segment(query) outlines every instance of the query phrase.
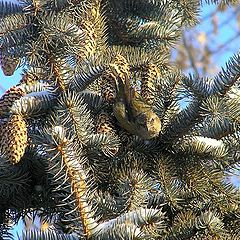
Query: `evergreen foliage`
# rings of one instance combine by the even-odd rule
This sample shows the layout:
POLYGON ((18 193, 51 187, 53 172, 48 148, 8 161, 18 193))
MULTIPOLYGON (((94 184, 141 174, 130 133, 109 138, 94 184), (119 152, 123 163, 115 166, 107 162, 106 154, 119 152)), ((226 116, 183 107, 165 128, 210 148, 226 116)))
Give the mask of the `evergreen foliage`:
POLYGON ((170 50, 177 44, 183 28, 196 24, 202 1, 160 0, 20 0, 18 4, 0 2, 0 39, 2 68, 12 60, 19 63, 10 70, 20 66, 24 68, 22 79, 0 98, 0 238, 12 238, 7 230, 22 217, 28 214, 38 214, 42 221, 48 222, 50 228, 23 232, 22 239, 126 239, 193 239, 240 239, 240 193, 225 177, 237 167, 240 159, 240 89, 240 53, 231 58, 225 68, 213 79, 184 75, 170 61, 170 50), (147 110, 141 110, 139 115, 132 117, 132 96, 136 96, 136 104, 143 104, 161 120, 161 128, 158 136, 146 139, 136 132, 127 131, 129 126, 143 125, 139 116, 145 116, 147 110), (189 102, 185 108, 181 108, 180 100, 187 97, 189 102), (122 100, 123 110, 116 109, 117 102, 122 100))

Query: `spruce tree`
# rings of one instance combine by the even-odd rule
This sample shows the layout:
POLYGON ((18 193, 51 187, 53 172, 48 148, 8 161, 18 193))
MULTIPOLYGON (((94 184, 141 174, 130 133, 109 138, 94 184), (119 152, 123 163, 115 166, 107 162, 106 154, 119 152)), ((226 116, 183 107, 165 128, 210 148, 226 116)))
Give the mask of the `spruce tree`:
POLYGON ((240 53, 233 56, 219 74, 211 78, 183 74, 170 60, 170 52, 178 42, 183 30, 198 23, 198 14, 202 3, 198 0, 191 1, 173 0, 21 0, 19 4, 1 1, 0 6, 1 13, 0 29, 1 65, 5 75, 11 75, 18 66, 23 67, 22 78, 17 85, 9 89, 0 99, 0 228, 1 238, 10 239, 8 229, 22 217, 28 214, 37 215, 49 224, 49 228, 23 232, 22 239, 90 239, 94 240, 117 239, 165 239, 240 239, 240 195, 236 187, 226 180, 226 176, 237 168, 240 157, 240 96, 239 92, 240 76, 240 53), (181 100, 188 98, 187 107, 181 107, 181 100))

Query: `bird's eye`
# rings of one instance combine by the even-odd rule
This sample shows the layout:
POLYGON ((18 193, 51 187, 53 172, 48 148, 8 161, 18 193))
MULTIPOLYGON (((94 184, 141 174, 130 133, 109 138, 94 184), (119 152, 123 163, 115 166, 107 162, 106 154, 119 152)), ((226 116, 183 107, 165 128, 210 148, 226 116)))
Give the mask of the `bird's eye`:
POLYGON ((150 118, 149 122, 152 123, 153 123, 155 119, 153 118, 154 117, 150 118))

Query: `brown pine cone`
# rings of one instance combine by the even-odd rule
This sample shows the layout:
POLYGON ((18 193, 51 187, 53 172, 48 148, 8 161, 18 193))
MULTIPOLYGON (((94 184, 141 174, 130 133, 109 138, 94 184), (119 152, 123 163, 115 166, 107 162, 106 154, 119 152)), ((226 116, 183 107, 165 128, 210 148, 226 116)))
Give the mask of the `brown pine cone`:
POLYGON ((4 94, 0 99, 0 116, 3 115, 5 115, 9 113, 9 109, 10 109, 14 102, 14 101, 19 99, 23 96, 27 94, 25 92, 22 88, 14 86, 15 87, 12 87, 4 93, 4 94))
POLYGON ((154 94, 155 88, 154 83, 156 80, 160 75, 160 71, 156 65, 153 64, 149 64, 143 68, 143 71, 141 83, 141 95, 145 100, 148 104, 152 104, 154 99, 154 94))
POLYGON ((18 163, 24 154, 25 150, 27 146, 27 126, 25 121, 21 115, 18 115, 15 114, 11 115, 7 122, 2 126, 2 133, 1 131, 2 136, 0 144, 0 151, 4 156, 7 160, 14 164, 18 163))
POLYGON ((106 71, 104 75, 103 74, 101 83, 102 81, 101 95, 104 100, 105 101, 109 103, 113 103, 116 97, 115 81, 114 78, 115 76, 108 71, 106 71))
POLYGON ((1 68, 5 76, 12 76, 16 69, 19 63, 19 59, 17 58, 13 58, 9 56, 3 56, 5 55, 1 56, 1 68))
POLYGON ((113 133, 111 134, 115 133, 115 130, 112 122, 110 118, 107 113, 103 112, 102 112, 98 115, 96 125, 96 129, 97 133, 113 133))

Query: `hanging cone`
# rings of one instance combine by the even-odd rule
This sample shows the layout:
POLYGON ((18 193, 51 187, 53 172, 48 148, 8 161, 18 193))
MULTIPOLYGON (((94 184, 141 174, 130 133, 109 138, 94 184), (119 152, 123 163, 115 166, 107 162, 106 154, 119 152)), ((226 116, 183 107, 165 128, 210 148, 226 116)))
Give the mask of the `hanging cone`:
POLYGON ((85 34, 84 44, 82 49, 78 54, 78 60, 81 61, 82 61, 82 59, 88 58, 92 56, 93 56, 96 51, 97 46, 96 37, 96 28, 92 23, 91 21, 82 21, 81 24, 82 29, 83 27, 84 36, 85 34))
POLYGON ((13 114, 14 115, 11 115, 8 121, 3 127, 2 132, 2 136, 0 144, 0 151, 4 156, 7 160, 14 164, 18 163, 24 154, 25 150, 27 146, 27 128, 26 123, 22 116, 13 114))
POLYGON ((114 127, 109 117, 105 112, 101 112, 98 116, 96 126, 97 133, 115 133, 114 127))
POLYGON ((127 80, 128 82, 131 74, 130 70, 130 66, 127 61, 122 55, 118 54, 115 58, 115 60, 113 64, 110 64, 111 71, 116 77, 121 79, 121 80, 124 84, 128 84, 129 83, 125 81, 127 80))
POLYGON ((19 63, 19 59, 17 58, 2 55, 1 58, 1 68, 5 76, 12 76, 16 69, 19 63))
POLYGON ((156 65, 152 64, 149 64, 143 68, 143 71, 141 83, 141 95, 145 100, 147 103, 152 104, 154 101, 155 96, 154 95, 155 88, 154 84, 157 78, 159 78, 160 74, 160 71, 156 65))
MULTIPOLYGON (((96 129, 97 133, 102 134, 110 134, 113 136, 117 137, 116 131, 112 122, 110 118, 107 113, 103 112, 101 112, 98 116, 96 124, 96 129)), ((106 149, 102 149, 104 153, 108 156, 114 156, 118 153, 119 149, 119 146, 114 146, 116 147, 111 147, 106 149)))
POLYGON ((9 113, 9 110, 12 105, 13 105, 14 101, 19 99, 23 96, 27 94, 25 92, 22 88, 14 86, 5 92, 4 94, 0 99, 0 116, 9 113))
POLYGON ((102 86, 101 91, 101 95, 106 102, 112 103, 114 102, 116 97, 115 80, 114 81, 115 76, 109 71, 105 71, 107 72, 102 76, 102 83, 101 81, 102 86))

